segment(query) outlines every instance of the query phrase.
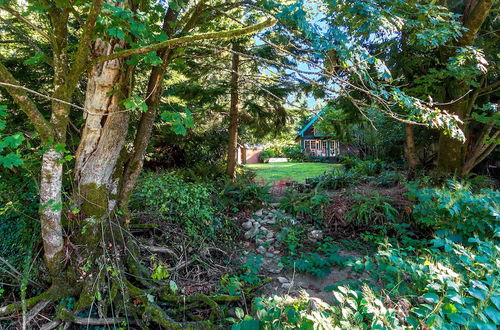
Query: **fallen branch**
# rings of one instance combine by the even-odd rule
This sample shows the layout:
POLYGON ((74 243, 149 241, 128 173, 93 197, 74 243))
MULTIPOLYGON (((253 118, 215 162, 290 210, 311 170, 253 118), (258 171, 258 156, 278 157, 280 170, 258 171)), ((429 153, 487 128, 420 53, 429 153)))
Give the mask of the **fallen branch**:
POLYGON ((49 300, 43 300, 38 303, 29 311, 27 316, 26 319, 26 324, 29 324, 33 318, 39 314, 43 309, 49 305, 51 301, 49 300))
POLYGON ((41 326, 40 329, 41 330, 51 330, 56 328, 63 322, 59 321, 52 321, 47 323, 46 323, 41 326))
POLYGON ((143 247, 151 252, 169 254, 175 257, 175 259, 179 259, 179 257, 172 249, 165 247, 156 246, 152 246, 142 245, 142 247, 143 247))
POLYGON ((127 324, 136 323, 132 320, 129 320, 125 318, 101 318, 97 319, 95 318, 91 318, 75 317, 71 322, 75 324, 86 326, 93 325, 110 325, 119 324, 123 322, 126 322, 127 324))

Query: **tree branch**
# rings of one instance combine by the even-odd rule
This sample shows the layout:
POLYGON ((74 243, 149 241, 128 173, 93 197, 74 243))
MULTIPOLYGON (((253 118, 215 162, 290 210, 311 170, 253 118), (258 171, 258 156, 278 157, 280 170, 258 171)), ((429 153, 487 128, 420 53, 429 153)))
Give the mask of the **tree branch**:
MULTIPOLYGON (((42 141, 47 141, 49 137, 53 135, 53 131, 51 126, 38 109, 35 103, 28 97, 27 93, 23 90, 11 87, 4 86, 7 91, 18 105, 19 105, 21 109, 28 117, 41 137, 42 141)), ((0 81, 14 85, 20 85, 19 83, 12 75, 0 61, 0 81)))
POLYGON ((28 25, 35 31, 43 37, 48 41, 50 42, 50 37, 43 31, 20 14, 12 8, 5 4, 0 7, 2 8, 14 16, 28 25))
POLYGON ((68 85, 71 89, 75 88, 77 83, 80 78, 81 74, 85 69, 88 63, 88 56, 91 46, 92 39, 94 35, 96 23, 103 6, 103 0, 94 0, 86 20, 75 57, 74 62, 70 70, 68 81, 68 85))
POLYGON ((106 56, 99 57, 93 61, 93 64, 118 58, 147 53, 176 45, 197 41, 205 40, 222 39, 235 38, 254 33, 261 30, 276 24, 277 20, 273 19, 267 19, 266 21, 243 28, 236 29, 225 31, 205 33, 198 34, 171 39, 160 43, 139 48, 123 50, 106 56))

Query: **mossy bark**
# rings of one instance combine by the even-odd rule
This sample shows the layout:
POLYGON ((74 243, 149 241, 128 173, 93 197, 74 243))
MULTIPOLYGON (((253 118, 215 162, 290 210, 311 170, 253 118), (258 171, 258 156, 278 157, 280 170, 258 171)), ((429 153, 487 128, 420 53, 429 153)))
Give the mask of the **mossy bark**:
MULTIPOLYGON (((449 103, 444 109, 451 113, 458 116, 463 123, 461 127, 467 139, 466 144, 445 134, 441 133, 439 141, 438 162, 438 170, 444 173, 451 173, 462 174, 462 168, 465 164, 467 157, 468 145, 470 142, 468 128, 468 121, 472 105, 468 104, 471 100, 470 95, 465 96, 471 87, 461 81, 451 80, 446 83, 446 97, 444 101, 449 103)), ((495 0, 484 0, 472 2, 466 7, 463 16, 463 25, 465 29, 462 35, 453 45, 459 47, 473 46, 477 35, 482 25, 490 13, 495 0)), ((441 53, 441 61, 446 62, 451 56, 455 55, 452 47, 443 47, 441 53)))

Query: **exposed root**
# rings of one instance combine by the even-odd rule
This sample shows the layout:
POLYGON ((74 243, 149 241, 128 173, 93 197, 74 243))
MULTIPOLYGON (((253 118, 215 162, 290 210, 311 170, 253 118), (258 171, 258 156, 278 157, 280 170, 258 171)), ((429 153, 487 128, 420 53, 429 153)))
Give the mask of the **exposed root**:
POLYGON ((204 321, 194 322, 178 322, 174 320, 157 304, 148 297, 147 292, 138 288, 131 283, 127 281, 126 285, 132 298, 137 299, 142 303, 135 308, 142 310, 141 311, 142 320, 147 322, 151 321, 168 329, 213 329, 218 327, 213 325, 211 322, 204 321))
MULTIPOLYGON (((39 295, 25 300, 25 305, 27 309, 32 308, 39 303, 43 301, 53 301, 64 297, 66 292, 55 287, 51 287, 46 291, 39 295)), ((23 306, 23 302, 19 301, 3 307, 0 307, 0 316, 7 315, 17 312, 21 310, 23 306)))

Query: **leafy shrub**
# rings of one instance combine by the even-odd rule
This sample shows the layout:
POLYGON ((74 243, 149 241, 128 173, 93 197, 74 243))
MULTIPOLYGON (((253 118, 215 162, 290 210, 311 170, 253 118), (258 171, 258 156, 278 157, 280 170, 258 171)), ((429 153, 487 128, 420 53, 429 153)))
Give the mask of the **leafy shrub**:
POLYGON ((270 200, 270 185, 261 185, 254 182, 251 177, 244 175, 246 176, 238 176, 236 180, 226 182, 221 191, 218 202, 225 209, 229 208, 230 210, 235 212, 244 209, 250 209, 259 207, 262 203, 270 200))
POLYGON ((297 259, 293 260, 285 258, 285 263, 293 267, 296 271, 310 274, 314 276, 322 278, 330 274, 332 265, 334 265, 343 267, 348 259, 349 258, 339 255, 336 250, 327 251, 323 256, 314 252, 304 253, 297 259))
POLYGON ((397 184, 398 184, 401 179, 401 178, 398 172, 392 171, 383 171, 374 181, 375 185, 380 186, 393 186, 397 184))
POLYGON ((346 214, 346 218, 357 225, 366 225, 371 226, 388 222, 396 222, 398 211, 390 203, 390 199, 377 193, 365 196, 366 195, 354 195, 353 198, 355 202, 346 214))
POLYGON ((314 187, 321 189, 330 189, 335 190, 351 186, 359 182, 358 177, 355 173, 349 171, 345 171, 341 169, 334 169, 332 172, 323 174, 317 177, 307 179, 306 182, 314 187))
POLYGON ((378 268, 373 272, 386 284, 386 289, 391 291, 393 295, 417 297, 411 301, 412 307, 406 319, 407 323, 417 328, 423 320, 427 328, 457 328, 462 327, 474 329, 496 329, 500 323, 500 288, 498 284, 500 280, 500 273, 497 265, 500 254, 498 247, 498 241, 483 241, 477 238, 468 239, 468 243, 473 245, 468 248, 444 238, 437 237, 433 242, 433 246, 429 253, 423 254, 415 258, 411 248, 401 249, 385 246, 375 257, 374 264, 378 268))
POLYGON ((280 200, 280 208, 284 210, 288 213, 294 216, 299 217, 304 217, 308 216, 320 219, 322 218, 322 214, 326 204, 330 201, 326 195, 319 193, 315 191, 307 193, 299 193, 295 191, 291 190, 287 190, 284 197, 280 200))
MULTIPOLYGON (((38 220, 38 194, 36 180, 29 171, 19 168, 17 176, 4 172, 0 177, 0 237, 2 237, 0 244, 0 256, 4 257, 13 266, 17 269, 23 269, 27 259, 32 249, 36 248, 36 243, 40 236, 40 226, 38 220)), ((3 277, 4 273, 0 272, 1 283, 10 280, 3 277)), ((30 276, 35 277, 33 272, 30 276)))
POLYGON ((352 171, 359 174, 359 175, 374 176, 378 175, 383 170, 384 166, 383 162, 379 160, 370 160, 366 161, 361 161, 357 162, 355 166, 352 169, 352 171))
POLYGON ((294 161, 298 162, 302 162, 306 160, 308 160, 307 159, 306 155, 302 152, 302 147, 298 145, 294 145, 296 146, 285 147, 283 151, 285 156, 286 157, 294 161))
POLYGON ((482 237, 491 237, 498 223, 500 217, 499 213, 500 195, 500 191, 484 190, 479 193, 474 193, 470 190, 469 186, 449 179, 448 184, 440 188, 432 188, 420 189, 414 185, 408 185, 409 193, 409 197, 418 201, 413 211, 413 217, 418 224, 437 230, 442 230, 465 237, 470 237, 477 233, 482 237))
POLYGON ((265 149, 260 153, 259 158, 259 160, 262 162, 266 161, 264 160, 266 159, 276 157, 276 152, 274 150, 270 149, 265 149))
POLYGON ((140 182, 135 190, 131 200, 131 208, 159 214, 166 220, 175 223, 185 230, 193 237, 200 237, 209 235, 213 236, 216 230, 220 228, 220 220, 216 215, 216 208, 212 202, 211 191, 212 187, 202 184, 189 183, 171 173, 166 172, 161 174, 149 172, 144 174, 140 182))
POLYGON ((363 284, 362 290, 354 290, 339 285, 331 292, 337 303, 331 306, 318 299, 311 298, 304 294, 300 298, 278 297, 258 298, 254 300, 253 309, 255 317, 247 316, 238 324, 233 325, 233 329, 245 329, 249 326, 262 329, 330 329, 334 328, 351 329, 399 329, 403 328, 428 329, 497 329, 500 324, 500 273, 497 265, 499 257, 498 241, 483 241, 476 238, 468 239, 472 246, 468 248, 443 238, 437 238, 433 241, 434 246, 426 253, 416 257, 412 248, 396 248, 386 245, 372 258, 356 263, 372 274, 375 280, 386 284, 385 291, 380 292, 374 285, 363 284))
POLYGON ((339 156, 340 163, 348 170, 352 169, 360 160, 357 158, 346 156, 339 156))
POLYGON ((347 170, 356 173, 360 176, 375 176, 381 173, 381 171, 387 166, 384 162, 380 160, 361 160, 357 158, 349 157, 345 156, 341 156, 340 159, 341 165, 342 163, 347 170))
POLYGON ((221 163, 212 164, 208 164, 203 162, 197 162, 191 166, 179 169, 176 173, 187 181, 192 182, 199 183, 208 182, 212 182, 224 177, 226 174, 226 169, 225 164, 221 163))
POLYGON ((463 179, 470 185, 472 191, 477 192, 479 192, 484 189, 494 189, 498 187, 498 184, 496 180, 491 177, 485 175, 469 174, 468 176, 463 179))
POLYGON ((247 286, 254 286, 261 282, 263 278, 258 274, 261 270, 263 262, 263 257, 260 255, 250 254, 247 259, 242 265, 238 273, 234 275, 225 274, 221 279, 221 285, 220 287, 221 291, 230 295, 234 295, 239 293, 247 286))

